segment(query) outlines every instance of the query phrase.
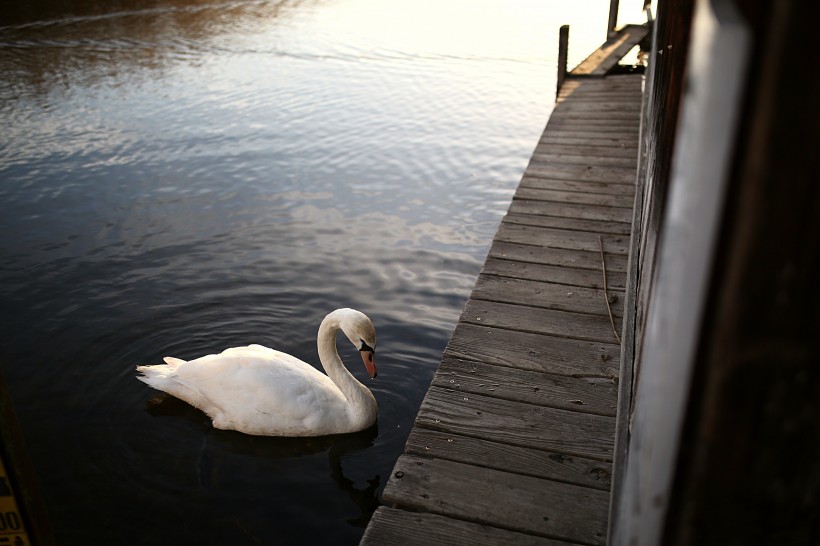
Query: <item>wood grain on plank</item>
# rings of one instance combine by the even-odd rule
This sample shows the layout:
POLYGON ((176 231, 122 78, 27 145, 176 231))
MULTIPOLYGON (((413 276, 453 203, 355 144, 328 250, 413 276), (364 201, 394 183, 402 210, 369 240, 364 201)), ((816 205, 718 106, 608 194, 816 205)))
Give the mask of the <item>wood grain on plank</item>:
POLYGON ((607 158, 611 157, 618 158, 627 158, 636 163, 637 163, 637 148, 625 148, 610 146, 572 144, 568 144, 553 142, 539 142, 535 149, 535 153, 541 154, 564 155, 585 155, 591 157, 596 157, 607 158))
POLYGON ((514 213, 572 218, 627 223, 631 222, 631 208, 594 206, 579 204, 516 199, 511 203, 509 211, 514 213))
POLYGON ((601 137, 600 135, 578 136, 571 136, 553 132, 545 132, 539 140, 539 144, 549 144, 569 146, 585 146, 595 148, 616 148, 624 150, 633 150, 637 155, 638 146, 633 136, 619 138, 615 136, 601 137))
POLYGON ((558 96, 556 102, 559 104, 567 103, 569 99, 573 99, 569 102, 579 104, 594 102, 600 102, 603 100, 634 100, 635 95, 640 93, 640 89, 635 90, 629 87, 624 87, 617 89, 591 88, 578 87, 570 88, 565 84, 558 96))
POLYGON ((529 214, 512 211, 501 220, 506 223, 546 228, 553 228, 578 232, 587 232, 597 234, 603 234, 624 235, 629 232, 629 224, 621 222, 595 220, 572 218, 557 216, 548 216, 540 214, 529 214))
POLYGON ((525 475, 584 486, 605 491, 609 490, 611 482, 611 463, 553 452, 498 443, 479 438, 474 438, 435 431, 418 427, 413 429, 407 442, 406 453, 433 458, 443 459, 525 475))
POLYGON ((482 362, 445 357, 433 379, 431 385, 464 393, 482 394, 491 397, 537 405, 614 417, 617 398, 617 387, 614 381, 600 378, 578 377, 546 373, 494 365, 482 362))
MULTIPOLYGON (((592 252, 540 247, 495 240, 490 248, 489 255, 498 258, 533 263, 601 271, 601 261, 599 252, 592 252)), ((627 263, 626 257, 618 254, 605 254, 607 274, 614 272, 626 273, 627 263)))
POLYGON ((623 195, 607 193, 595 193, 564 191, 548 189, 535 188, 524 186, 520 186, 516 192, 514 197, 518 199, 570 203, 589 205, 627 208, 631 211, 634 199, 632 195, 623 195))
MULTIPOLYGON (((483 274, 531 280, 573 286, 602 289, 603 285, 602 275, 600 271, 561 267, 502 259, 489 256, 485 262, 481 272, 483 274)), ((607 271, 608 288, 621 291, 625 289, 626 281, 626 275, 621 272, 607 271)))
POLYGON ((568 128, 556 126, 547 126, 545 129, 539 142, 551 139, 588 139, 612 142, 623 147, 628 147, 637 148, 637 132, 632 129, 621 131, 608 131, 604 133, 598 131, 582 130, 575 130, 568 128))
POLYGON ((583 112, 587 113, 594 112, 598 113, 603 118, 610 117, 610 114, 628 114, 634 117, 639 117, 642 104, 640 94, 626 93, 619 97, 610 93, 605 95, 605 100, 585 101, 564 101, 556 105, 553 111, 562 112, 583 112))
MULTIPOLYGON (((574 339, 619 344, 614 336, 609 317, 577 313, 517 305, 470 299, 462 316, 462 321, 496 328, 564 337, 574 339)), ((620 331, 621 323, 620 317, 615 317, 616 328, 620 331)), ((495 341, 487 338, 486 343, 504 343, 501 339, 495 341)))
POLYGON ((514 223, 502 222, 495 236, 496 240, 552 248, 558 248, 574 250, 583 250, 592 252, 600 251, 598 237, 601 237, 606 253, 627 255, 629 248, 629 237, 625 235, 603 234, 526 225, 521 225, 514 223))
POLYGON ((589 181, 577 181, 534 177, 525 174, 520 182, 519 189, 526 188, 569 192, 616 195, 633 198, 634 194, 634 183, 620 183, 589 181))
POLYGON ((615 183, 634 184, 636 179, 636 169, 632 167, 606 167, 586 165, 564 164, 536 164, 528 165, 525 173, 527 176, 554 179, 615 183))
MULTIPOLYGON (((607 301, 603 290, 503 277, 488 275, 480 275, 471 296, 472 299, 523 305, 547 309, 604 316, 608 317, 607 301)), ((624 293, 610 288, 608 292, 611 310, 615 317, 622 317, 624 293)))
POLYGON ((415 425, 447 433, 452 433, 520 446, 541 449, 607 461, 611 461, 614 437, 614 418, 533 405, 484 396, 479 394, 452 392, 436 387, 431 387, 421 406, 415 425))
POLYGON ((634 158, 626 157, 605 157, 598 155, 584 155, 579 153, 541 152, 537 151, 531 156, 530 163, 547 163, 572 164, 602 166, 631 167, 635 170, 636 161, 634 158))
POLYGON ((609 134, 617 135, 621 136, 631 134, 637 139, 640 129, 638 125, 631 124, 627 125, 622 123, 614 124, 600 123, 594 120, 589 120, 566 118, 556 118, 550 120, 546 130, 552 131, 583 132, 594 132, 602 136, 609 134))
POLYGON ((504 530, 498 528, 433 514, 420 512, 410 512, 381 506, 376 511, 360 543, 361 546, 380 546, 391 545, 414 546, 443 546, 485 544, 491 544, 501 546, 578 546, 572 543, 504 530))
POLYGON ((384 499, 403 506, 520 532, 558 539, 574 540, 586 544, 605 544, 606 534, 608 493, 593 489, 449 461, 423 458, 404 454, 397 462, 383 495, 384 499))
POLYGON ((627 25, 619 30, 617 34, 608 40, 570 72, 573 75, 585 75, 604 76, 633 48, 648 34, 648 27, 643 25, 627 25))
POLYGON ((445 357, 478 361, 496 365, 569 376, 582 377, 593 377, 611 380, 618 376, 620 352, 618 346, 607 343, 577 340, 538 334, 512 331, 462 322, 458 324, 444 352, 445 357))

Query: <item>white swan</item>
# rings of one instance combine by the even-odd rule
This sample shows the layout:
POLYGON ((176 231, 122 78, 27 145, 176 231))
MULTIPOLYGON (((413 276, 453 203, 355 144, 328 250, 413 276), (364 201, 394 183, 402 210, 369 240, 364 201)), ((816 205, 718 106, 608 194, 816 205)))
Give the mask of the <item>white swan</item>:
POLYGON ((340 329, 360 352, 370 378, 376 377, 375 352, 375 330, 369 318, 361 312, 347 308, 333 311, 324 318, 320 325, 317 338, 319 358, 327 374, 323 374, 310 365, 290 355, 259 345, 230 348, 219 354, 212 354, 188 361, 170 357, 164 357, 165 365, 137 366, 138 379, 157 389, 164 391, 204 411, 212 420, 216 429, 234 430, 253 435, 282 436, 316 436, 354 432, 369 428, 377 419, 377 404, 374 395, 346 369, 336 349, 336 334, 340 329))

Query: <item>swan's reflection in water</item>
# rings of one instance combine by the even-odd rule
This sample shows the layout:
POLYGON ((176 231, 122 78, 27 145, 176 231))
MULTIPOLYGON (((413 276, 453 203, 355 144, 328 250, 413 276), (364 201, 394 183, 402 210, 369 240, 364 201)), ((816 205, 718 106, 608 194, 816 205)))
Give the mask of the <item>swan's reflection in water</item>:
POLYGON ((226 431, 213 428, 210 418, 198 409, 166 393, 158 393, 146 402, 146 411, 154 417, 183 419, 193 423, 203 431, 202 444, 195 462, 200 485, 204 490, 213 487, 212 478, 216 470, 208 454, 213 450, 256 458, 275 459, 295 458, 327 452, 330 475, 340 491, 344 492, 359 509, 359 516, 345 520, 354 527, 365 528, 379 504, 378 493, 382 478, 377 474, 366 480, 367 485, 361 488, 357 487, 354 481, 345 476, 342 462, 344 458, 372 447, 378 435, 378 422, 369 428, 359 432, 348 434, 298 438, 253 436, 233 431, 226 431))

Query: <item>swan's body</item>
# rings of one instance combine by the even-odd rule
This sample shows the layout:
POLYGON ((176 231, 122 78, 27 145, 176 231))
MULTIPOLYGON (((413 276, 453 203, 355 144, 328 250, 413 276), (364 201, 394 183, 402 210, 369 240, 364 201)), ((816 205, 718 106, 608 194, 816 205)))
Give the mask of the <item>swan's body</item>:
POLYGON ((377 420, 377 405, 373 394, 345 368, 336 349, 336 335, 340 328, 360 351, 369 375, 375 378, 376 370, 374 359, 375 331, 370 320, 363 314, 352 309, 339 309, 327 315, 320 325, 317 341, 320 360, 328 375, 323 374, 310 365, 290 355, 259 345, 233 348, 189 361, 166 357, 164 365, 136 367, 144 375, 137 378, 153 387, 168 393, 204 411, 212 420, 215 428, 257 435, 280 436, 316 436, 354 432, 368 428, 377 420))

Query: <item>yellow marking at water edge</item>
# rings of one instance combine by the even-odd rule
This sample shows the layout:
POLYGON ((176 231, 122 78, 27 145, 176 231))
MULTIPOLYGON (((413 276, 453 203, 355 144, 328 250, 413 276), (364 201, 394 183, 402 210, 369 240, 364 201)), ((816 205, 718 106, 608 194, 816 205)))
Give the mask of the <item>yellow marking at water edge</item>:
POLYGON ((0 456, 0 546, 30 546, 31 542, 25 529, 16 498, 10 484, 2 456, 0 456))

